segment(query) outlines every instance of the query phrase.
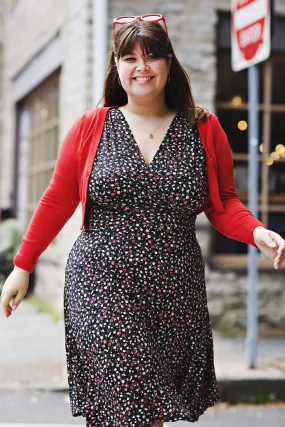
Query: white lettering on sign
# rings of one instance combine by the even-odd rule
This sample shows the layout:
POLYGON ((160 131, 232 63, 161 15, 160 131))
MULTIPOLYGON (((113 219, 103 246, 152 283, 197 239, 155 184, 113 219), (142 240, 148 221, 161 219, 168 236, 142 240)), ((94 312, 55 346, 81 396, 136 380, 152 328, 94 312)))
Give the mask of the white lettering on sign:
POLYGON ((258 42, 261 38, 262 28, 263 30, 261 23, 260 24, 259 22, 240 32, 240 44, 241 48, 244 48, 249 44, 258 42))

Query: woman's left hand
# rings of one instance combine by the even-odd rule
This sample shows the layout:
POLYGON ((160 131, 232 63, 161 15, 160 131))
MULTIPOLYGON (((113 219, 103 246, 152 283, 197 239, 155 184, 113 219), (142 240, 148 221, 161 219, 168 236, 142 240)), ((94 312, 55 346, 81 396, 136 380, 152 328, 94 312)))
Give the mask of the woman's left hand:
POLYGON ((284 260, 285 256, 285 242, 283 238, 278 234, 261 226, 259 226, 254 229, 253 234, 254 241, 259 250, 268 258, 272 260, 274 264, 274 268, 277 269, 279 268, 284 260))

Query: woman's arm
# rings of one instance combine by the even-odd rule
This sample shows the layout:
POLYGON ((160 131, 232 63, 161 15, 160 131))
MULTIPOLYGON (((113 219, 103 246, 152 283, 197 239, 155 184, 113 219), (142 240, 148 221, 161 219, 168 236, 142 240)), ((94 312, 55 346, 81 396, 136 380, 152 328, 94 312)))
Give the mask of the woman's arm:
POLYGON ((217 214, 209 202, 204 210, 210 222, 216 229, 227 237, 252 245, 258 248, 263 254, 274 262, 274 266, 277 270, 284 261, 285 255, 285 241, 279 234, 267 229, 242 203, 235 192, 233 169, 234 171, 233 161, 230 146, 226 135, 217 118, 213 116, 212 121, 215 149, 217 164, 217 173, 220 198, 223 204, 225 211, 224 213, 217 214))
POLYGON ((81 143, 82 135, 82 117, 75 122, 67 134, 60 148, 51 181, 40 200, 39 204, 34 212, 27 230, 23 237, 21 245, 14 259, 14 265, 31 273, 38 258, 56 236, 74 212, 80 201, 78 179, 78 151, 81 143))
POLYGON ((224 206, 225 212, 219 214, 215 212, 211 204, 207 205, 204 211, 212 225, 221 233, 227 237, 239 241, 256 246, 254 242, 253 233, 254 229, 259 226, 265 227, 243 204, 238 197, 235 190, 233 169, 234 170, 232 154, 228 140, 226 135, 216 116, 212 115, 210 119, 212 124, 214 145, 216 158, 218 183, 220 198, 224 206))

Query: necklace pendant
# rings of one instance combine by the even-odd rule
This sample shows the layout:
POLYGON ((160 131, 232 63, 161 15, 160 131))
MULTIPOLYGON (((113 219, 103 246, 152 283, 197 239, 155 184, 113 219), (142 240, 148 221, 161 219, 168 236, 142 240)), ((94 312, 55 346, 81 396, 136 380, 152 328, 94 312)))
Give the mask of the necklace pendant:
POLYGON ((150 134, 149 137, 151 139, 155 138, 154 137, 153 134, 150 134))

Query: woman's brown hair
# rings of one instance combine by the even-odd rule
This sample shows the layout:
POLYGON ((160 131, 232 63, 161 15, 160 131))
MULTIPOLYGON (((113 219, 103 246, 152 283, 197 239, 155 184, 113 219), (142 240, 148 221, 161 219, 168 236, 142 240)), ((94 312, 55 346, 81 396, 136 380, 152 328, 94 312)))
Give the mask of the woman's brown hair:
POLYGON ((170 53, 172 57, 170 71, 170 78, 167 82, 165 88, 165 99, 166 105, 170 108, 183 113, 189 120, 191 124, 196 123, 198 118, 205 120, 207 115, 206 110, 202 107, 195 104, 191 90, 190 81, 186 72, 179 62, 173 50, 171 42, 162 26, 158 23, 137 20, 129 24, 118 25, 113 38, 105 81, 104 87, 103 100, 104 106, 120 106, 125 105, 128 101, 127 94, 118 81, 118 73, 115 61, 115 57, 119 58, 132 52, 136 41, 140 42, 142 50, 146 54, 150 52, 157 57, 164 57, 168 62, 170 53))

